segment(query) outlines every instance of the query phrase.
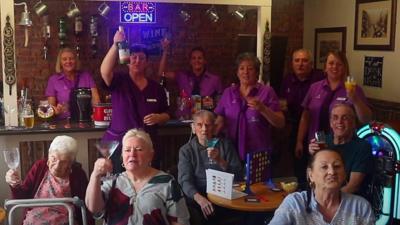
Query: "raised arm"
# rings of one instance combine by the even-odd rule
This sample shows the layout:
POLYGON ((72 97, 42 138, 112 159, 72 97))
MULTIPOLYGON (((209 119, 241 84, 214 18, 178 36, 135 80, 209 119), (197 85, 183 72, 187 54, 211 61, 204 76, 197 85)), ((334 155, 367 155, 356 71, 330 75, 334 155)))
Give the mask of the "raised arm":
POLYGON ((158 72, 158 76, 160 77, 164 74, 167 78, 171 79, 175 79, 175 72, 166 71, 167 60, 170 43, 170 40, 164 38, 161 40, 162 54, 158 72))
POLYGON ((367 101, 365 96, 364 93, 360 87, 350 90, 345 90, 347 91, 347 95, 352 102, 353 102, 354 106, 357 116, 358 120, 362 123, 368 123, 372 118, 372 112, 370 108, 367 104, 367 101))
POLYGON ((110 160, 101 158, 96 161, 94 166, 93 171, 90 177, 89 183, 86 190, 85 203, 90 212, 94 213, 92 214, 97 214, 102 212, 105 206, 105 203, 102 195, 101 186, 101 177, 109 171, 112 171, 112 164, 110 160))
POLYGON ((102 78, 108 87, 111 83, 113 76, 113 75, 112 71, 117 60, 118 53, 117 42, 121 42, 121 41, 125 40, 125 35, 123 31, 121 31, 117 30, 114 36, 113 40, 113 44, 110 48, 103 60, 100 67, 100 71, 102 78))

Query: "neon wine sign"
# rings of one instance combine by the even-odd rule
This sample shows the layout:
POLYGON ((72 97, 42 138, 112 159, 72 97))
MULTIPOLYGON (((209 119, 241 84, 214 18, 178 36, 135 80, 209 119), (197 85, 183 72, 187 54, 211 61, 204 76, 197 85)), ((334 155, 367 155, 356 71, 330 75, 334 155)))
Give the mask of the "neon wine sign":
POLYGON ((120 2, 120 22, 123 23, 156 23, 156 3, 148 2, 139 2, 124 1, 120 2))

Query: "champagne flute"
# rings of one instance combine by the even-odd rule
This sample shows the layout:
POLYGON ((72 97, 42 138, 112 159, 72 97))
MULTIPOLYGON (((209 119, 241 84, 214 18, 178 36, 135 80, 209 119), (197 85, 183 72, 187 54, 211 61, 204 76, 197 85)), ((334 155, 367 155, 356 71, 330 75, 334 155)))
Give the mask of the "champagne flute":
MULTIPOLYGON (((215 147, 219 140, 218 138, 210 138, 212 139, 207 139, 206 142, 207 148, 215 148, 215 147)), ((209 165, 211 165, 215 164, 215 161, 211 158, 209 156, 209 165)))
MULTIPOLYGON (((101 140, 95 144, 96 147, 100 153, 104 158, 110 159, 110 158, 117 148, 119 144, 119 142, 114 140, 115 141, 111 141, 101 140)), ((115 176, 108 172, 106 175, 107 176, 102 177, 102 181, 115 179, 115 176)))
POLYGON ((20 163, 20 158, 19 151, 18 147, 15 148, 7 149, 3 151, 4 159, 10 169, 15 170, 17 169, 20 163))

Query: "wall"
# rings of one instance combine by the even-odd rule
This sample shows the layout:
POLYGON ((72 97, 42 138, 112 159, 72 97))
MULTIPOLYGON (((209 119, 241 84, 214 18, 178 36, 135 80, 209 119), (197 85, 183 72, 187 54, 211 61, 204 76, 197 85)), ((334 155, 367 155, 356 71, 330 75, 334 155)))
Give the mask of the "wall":
MULTIPOLYGON (((158 6, 157 23, 145 27, 167 27, 171 32, 173 39, 169 62, 169 70, 188 69, 187 56, 192 47, 200 45, 206 49, 209 69, 214 72, 221 75, 226 84, 230 83, 234 69, 233 63, 237 53, 236 51, 238 34, 256 34, 257 28, 257 10, 249 10, 247 19, 240 22, 228 14, 227 6, 216 6, 221 20, 214 24, 209 22, 204 13, 211 5, 185 5, 186 9, 192 16, 191 20, 185 23, 181 19, 178 14, 181 4, 172 4, 160 3, 158 6)), ((30 43, 28 48, 23 48, 24 32, 22 26, 16 26, 16 48, 18 87, 27 86, 31 89, 36 102, 44 98, 44 92, 48 78, 54 71, 56 56, 59 47, 58 34, 58 19, 65 13, 70 1, 53 0, 44 2, 49 6, 50 12, 51 38, 49 42, 49 56, 47 61, 43 59, 41 53, 43 45, 43 40, 41 30, 41 20, 36 14, 32 13, 33 26, 29 29, 30 35, 30 43)), ((97 7, 103 2, 94 2, 76 1, 82 13, 85 31, 80 40, 81 46, 81 59, 85 69, 92 73, 98 84, 100 84, 99 66, 110 44, 108 38, 111 28, 118 26, 118 2, 107 2, 112 8, 109 21, 99 17, 98 55, 94 58, 90 57, 90 40, 88 24, 91 15, 97 13, 97 7)), ((140 42, 140 29, 145 25, 129 25, 129 34, 131 42, 140 42)), ((73 20, 68 20, 68 34, 69 44, 74 48, 76 44, 72 26, 73 20)), ((159 56, 151 57, 152 64, 150 70, 157 71, 159 56)), ((21 7, 17 7, 15 14, 17 23, 20 17, 21 7)), ((30 10, 33 6, 34 1, 28 3, 30 10)))
POLYGON ((271 27, 272 35, 275 36, 287 37, 288 41, 286 50, 284 74, 291 70, 291 55, 293 51, 297 49, 302 48, 303 44, 303 25, 304 17, 303 13, 304 5, 304 0, 272 0, 272 23, 271 27))
MULTIPOLYGON (((395 51, 363 51, 359 50, 355 51, 353 48, 354 40, 355 3, 355 1, 341 0, 329 1, 313 0, 304 0, 304 48, 314 49, 314 28, 334 27, 347 26, 346 51, 349 61, 350 67, 350 73, 355 77, 358 84, 362 86, 363 76, 363 72, 364 56, 375 56, 384 57, 383 69, 382 88, 363 86, 363 89, 368 97, 388 101, 400 103, 400 93, 398 90, 400 83, 398 76, 398 72, 400 68, 399 60, 400 56, 400 50, 398 46, 400 42, 400 37, 397 31, 396 37, 396 46, 395 51)), ((400 24, 397 21, 395 30, 400 31, 400 24)), ((397 4, 397 10, 399 12, 400 4, 397 4)), ((396 21, 400 19, 398 14, 396 21)))

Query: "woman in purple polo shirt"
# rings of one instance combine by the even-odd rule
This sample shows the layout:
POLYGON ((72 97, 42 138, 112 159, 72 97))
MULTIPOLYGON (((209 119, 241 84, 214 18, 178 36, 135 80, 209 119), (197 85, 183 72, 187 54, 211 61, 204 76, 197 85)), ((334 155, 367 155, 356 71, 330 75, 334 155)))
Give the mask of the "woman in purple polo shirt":
POLYGON ((363 123, 369 122, 372 116, 372 112, 368 105, 366 98, 361 88, 358 86, 347 91, 344 84, 346 78, 349 74, 349 66, 345 54, 338 52, 328 52, 325 68, 326 79, 320 81, 312 84, 302 104, 303 110, 299 126, 296 147, 296 156, 300 157, 303 154, 304 146, 308 146, 308 142, 313 138, 316 131, 330 132, 329 117, 330 107, 338 103, 344 103, 351 104, 354 106, 358 120, 363 123))
MULTIPOLYGON (((124 169, 121 166, 121 143, 123 135, 129 130, 135 128, 141 128, 150 134, 153 140, 157 140, 156 138, 157 126, 169 120, 167 98, 164 89, 155 81, 146 78, 145 74, 145 70, 148 63, 148 57, 147 48, 142 45, 133 45, 130 50, 130 63, 127 65, 129 69, 129 73, 113 73, 113 69, 118 57, 118 52, 117 43, 126 39, 123 31, 117 31, 114 36, 114 43, 109 50, 102 62, 100 69, 101 75, 104 82, 111 94, 112 110, 112 119, 109 127, 103 136, 103 140, 117 140, 120 144, 118 148, 111 158, 113 162, 113 172, 120 172, 124 169)), ((156 145, 156 159, 154 159, 152 165, 158 168, 159 159, 162 157, 162 153, 157 151, 158 149, 156 145)))
POLYGON ((163 73, 167 78, 176 80, 178 88, 181 94, 183 90, 187 95, 199 95, 202 97, 210 96, 215 101, 217 96, 221 95, 223 90, 221 81, 219 76, 211 73, 207 70, 206 66, 207 62, 205 56, 205 50, 201 47, 196 47, 191 50, 189 55, 190 59, 190 70, 177 72, 164 72, 165 68, 167 61, 167 54, 169 46, 169 42, 166 38, 161 42, 163 49, 163 54, 160 63, 159 75, 161 76, 163 73))
POLYGON ((90 88, 92 96, 92 105, 99 103, 100 100, 98 91, 95 83, 90 73, 86 72, 80 70, 80 62, 75 53, 71 48, 64 48, 59 51, 57 58, 55 69, 56 73, 50 76, 45 93, 47 97, 49 103, 54 106, 57 119, 64 119, 71 116, 69 109, 69 104, 71 91, 76 88, 90 88))
POLYGON ((239 85, 234 85, 224 90, 223 94, 214 112, 218 115, 217 122, 217 133, 224 128, 226 136, 237 144, 240 156, 242 160, 245 158, 246 153, 261 151, 271 151, 272 146, 270 138, 271 134, 271 125, 279 128, 283 128, 285 123, 284 115, 280 109, 278 97, 272 88, 258 83, 258 77, 260 70, 260 61, 254 54, 248 53, 244 53, 239 55, 236 61, 237 65, 237 75, 240 81, 239 85))

